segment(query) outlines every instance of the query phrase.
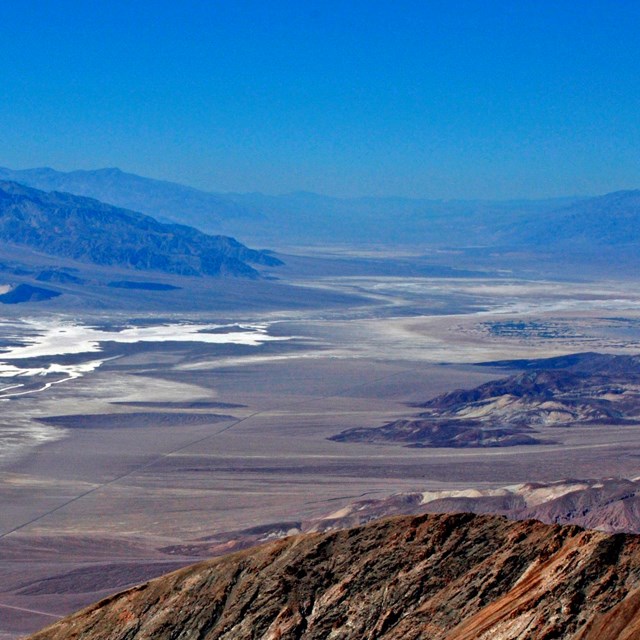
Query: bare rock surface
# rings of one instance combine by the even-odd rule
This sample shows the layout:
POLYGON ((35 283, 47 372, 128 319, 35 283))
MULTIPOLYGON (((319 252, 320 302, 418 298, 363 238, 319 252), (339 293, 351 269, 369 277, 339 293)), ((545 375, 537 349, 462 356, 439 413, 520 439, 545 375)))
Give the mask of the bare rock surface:
MULTIPOLYGON (((570 524, 611 533, 640 533, 640 479, 614 478, 590 479, 567 479, 545 483, 533 482, 488 489, 473 487, 462 489, 401 493, 378 499, 372 498, 354 502, 333 513, 301 524, 301 531, 324 531, 334 528, 346 528, 364 524, 372 520, 395 515, 429 513, 471 513, 501 515, 513 520, 535 519, 548 524, 570 524)), ((193 548, 186 548, 192 553, 197 551, 193 548)))
POLYGON ((354 529, 294 536, 183 569, 106 599, 33 635, 32 640, 249 639, 414 639, 451 640, 543 639, 619 640, 637 638, 640 633, 640 536, 612 535, 571 526, 546 525, 535 521, 511 522, 501 517, 460 514, 391 518, 354 529))

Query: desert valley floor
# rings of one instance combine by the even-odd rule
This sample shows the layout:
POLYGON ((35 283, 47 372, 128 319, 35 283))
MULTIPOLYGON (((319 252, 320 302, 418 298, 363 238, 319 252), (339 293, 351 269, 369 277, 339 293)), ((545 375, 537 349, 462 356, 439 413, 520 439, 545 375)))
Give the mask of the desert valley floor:
POLYGON ((302 521, 334 514, 362 497, 384 497, 398 492, 485 488, 567 478, 636 477, 640 475, 640 427, 627 425, 540 428, 552 444, 473 449, 409 448, 398 445, 332 441, 327 438, 352 427, 374 427, 416 412, 410 405, 457 388, 470 388, 505 375, 503 370, 475 363, 592 351, 621 354, 640 354, 640 296, 628 282, 566 282, 497 278, 404 278, 363 276, 305 281, 313 290, 356 296, 359 303, 299 311, 244 311, 189 315, 53 314, 13 308, 0 327, 3 352, 0 356, 2 415, 0 474, 0 639, 5 640, 40 628, 56 618, 124 587, 202 558, 194 550, 200 542, 214 541, 216 554, 233 547, 237 532, 257 527, 257 540, 299 530, 302 521))

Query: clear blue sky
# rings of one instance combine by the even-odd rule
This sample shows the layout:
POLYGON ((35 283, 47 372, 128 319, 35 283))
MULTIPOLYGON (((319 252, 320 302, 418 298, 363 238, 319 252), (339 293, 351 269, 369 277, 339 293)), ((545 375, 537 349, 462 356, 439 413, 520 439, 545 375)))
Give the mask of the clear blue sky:
POLYGON ((640 2, 636 0, 435 0, 429 1, 197 0, 0 0, 0 165, 15 168, 50 166, 62 170, 114 166, 141 174, 178 181, 211 190, 280 192, 306 190, 336 195, 397 195, 448 198, 496 198, 591 194, 640 186, 640 2))

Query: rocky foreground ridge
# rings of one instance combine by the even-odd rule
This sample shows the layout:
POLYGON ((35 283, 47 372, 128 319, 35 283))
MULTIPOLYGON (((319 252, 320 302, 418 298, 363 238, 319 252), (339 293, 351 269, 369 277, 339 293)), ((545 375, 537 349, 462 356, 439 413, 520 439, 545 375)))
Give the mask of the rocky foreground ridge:
POLYGON ((376 639, 487 640, 533 639, 626 640, 640 637, 640 536, 604 533, 567 526, 546 525, 535 521, 511 522, 501 517, 462 514, 403 517, 381 520, 359 528, 290 537, 181 570, 106 599, 35 634, 31 640, 249 639, 280 640, 376 639))

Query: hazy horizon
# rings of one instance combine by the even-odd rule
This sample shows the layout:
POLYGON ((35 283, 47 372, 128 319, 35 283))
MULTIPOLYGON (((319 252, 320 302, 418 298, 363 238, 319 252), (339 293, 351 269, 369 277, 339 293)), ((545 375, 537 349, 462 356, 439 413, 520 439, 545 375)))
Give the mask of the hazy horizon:
MULTIPOLYGON (((261 195, 269 197, 284 197, 300 195, 316 196, 339 200, 357 200, 378 199, 418 201, 448 202, 465 201, 472 202, 476 201, 497 202, 521 202, 543 200, 550 200, 575 199, 597 197, 605 193, 571 193, 534 198, 520 197, 516 196, 507 198, 461 198, 457 197, 445 198, 440 198, 424 196, 405 196, 393 193, 385 195, 377 196, 367 193, 342 196, 307 190, 297 190, 282 192, 267 192, 248 188, 246 191, 219 191, 202 188, 184 181, 179 182, 166 178, 126 171, 116 166, 106 166, 90 168, 77 168, 65 170, 49 166, 37 166, 11 167, 0 164, 0 170, 5 169, 11 171, 52 171, 63 174, 80 173, 91 173, 115 171, 145 179, 174 184, 216 195, 261 195)), ((609 193, 621 191, 634 191, 639 189, 640 187, 632 187, 628 189, 615 189, 609 193)))

